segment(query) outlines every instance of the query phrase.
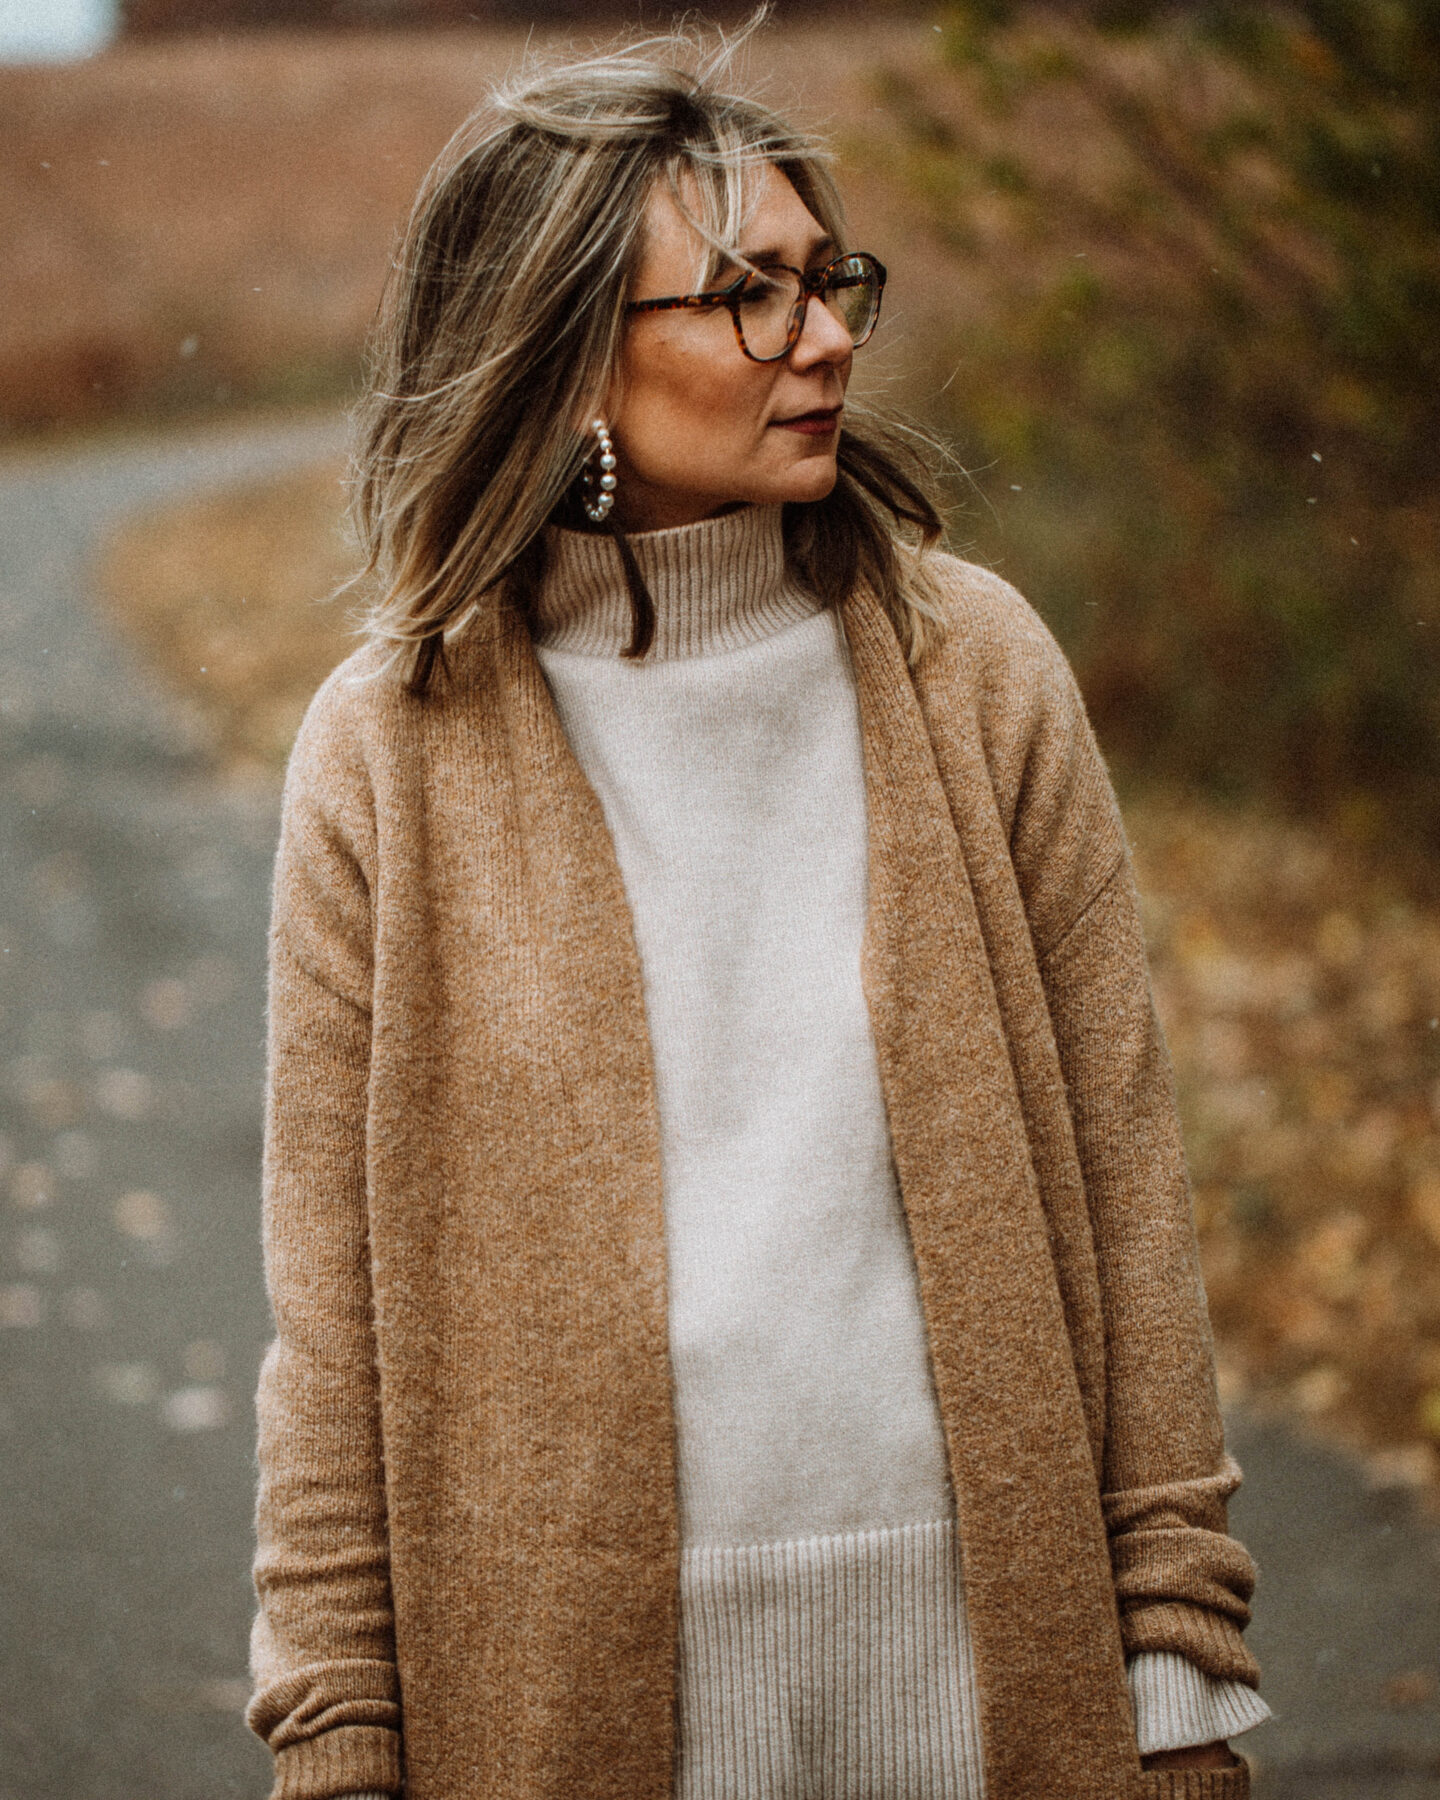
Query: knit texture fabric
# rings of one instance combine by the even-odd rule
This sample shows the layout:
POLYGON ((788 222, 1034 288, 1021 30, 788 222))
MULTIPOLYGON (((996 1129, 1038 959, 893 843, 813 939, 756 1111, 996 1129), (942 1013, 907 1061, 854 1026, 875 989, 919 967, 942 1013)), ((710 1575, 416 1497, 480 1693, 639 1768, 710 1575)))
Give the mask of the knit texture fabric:
POLYGON ((686 1552, 682 1582, 679 1747, 676 1800, 772 1800, 813 1794, 831 1800, 978 1800, 984 1789, 982 1747, 955 1532, 949 1521, 746 1548, 686 1552))
POLYGON ((1147 1651, 1132 1660, 1128 1671, 1139 1748, 1142 1754, 1203 1744, 1240 1735, 1271 1717, 1269 1708, 1252 1687, 1233 1681, 1218 1681, 1175 1652, 1147 1651))
POLYGON ((1223 1770, 1153 1771, 1143 1775, 1140 1792, 1144 1800, 1248 1800, 1251 1791, 1248 1765, 1241 1758, 1233 1768, 1223 1770))
MULTIPOLYGON (((559 721, 524 619, 504 607, 479 617, 450 652, 448 678, 422 702, 379 677, 369 651, 336 672, 312 706, 292 760, 275 888, 265 1245, 278 1334, 262 1372, 255 1726, 273 1747, 283 1800, 398 1788, 402 1729, 408 1800, 668 1799, 674 1794, 682 1564, 661 1125, 640 955, 611 831, 559 721)), ((1155 1025, 1119 817, 1067 668, 1034 613, 992 576, 940 558, 950 636, 912 673, 881 608, 861 590, 841 610, 860 721, 868 869, 861 975, 951 1479, 990 1800, 1191 1794, 1140 1770, 1124 1663, 1146 1651, 1174 1652, 1217 1680, 1255 1680, 1241 1637, 1252 1569, 1224 1523, 1237 1472, 1224 1454, 1168 1069, 1155 1025)), ((1229 1771, 1192 1792, 1218 1800, 1239 1791, 1229 1771)))

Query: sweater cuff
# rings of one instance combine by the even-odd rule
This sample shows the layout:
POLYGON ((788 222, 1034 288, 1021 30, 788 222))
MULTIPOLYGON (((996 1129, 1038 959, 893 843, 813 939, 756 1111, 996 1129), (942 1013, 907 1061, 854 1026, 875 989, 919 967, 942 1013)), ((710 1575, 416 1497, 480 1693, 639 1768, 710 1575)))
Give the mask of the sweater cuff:
POLYGON ((1251 1790, 1249 1768, 1242 1758, 1233 1767, 1219 1770, 1152 1770, 1142 1774, 1139 1793, 1143 1800, 1250 1800, 1251 1790))
POLYGON ((1195 1746, 1239 1735, 1271 1717, 1270 1709, 1253 1689, 1238 1682, 1211 1677, 1175 1651, 1146 1651, 1131 1659, 1127 1671, 1140 1755, 1195 1746))
POLYGON ((330 1800, 333 1796, 376 1793, 387 1800, 401 1788, 400 1734, 385 1727, 339 1726, 281 1748, 275 1755, 276 1778, 269 1800, 330 1800))

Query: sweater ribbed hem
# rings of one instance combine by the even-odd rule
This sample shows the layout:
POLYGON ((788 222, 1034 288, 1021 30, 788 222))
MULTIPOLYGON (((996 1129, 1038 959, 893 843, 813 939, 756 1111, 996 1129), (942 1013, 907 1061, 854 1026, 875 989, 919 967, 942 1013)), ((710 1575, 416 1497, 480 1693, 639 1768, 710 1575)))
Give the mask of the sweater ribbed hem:
POLYGON ((765 1800, 776 1794, 811 1793, 829 1800, 863 1800, 869 1796, 925 1795, 927 1800, 981 1800, 984 1788, 979 1716, 954 1522, 949 1520, 740 1548, 695 1548, 683 1554, 681 1581, 680 1754, 675 1800, 765 1800))
POLYGON ((400 1733, 384 1727, 360 1726, 338 1726, 315 1737, 280 1748, 275 1757, 275 1780, 269 1800, 333 1800, 338 1795, 373 1793, 387 1796, 399 1793, 402 1784, 400 1733))
POLYGON ((1234 1768, 1219 1770, 1193 1770, 1151 1771, 1142 1774, 1140 1792, 1141 1800, 1250 1800, 1250 1776, 1248 1764, 1241 1758, 1234 1768))
MULTIPOLYGON (((656 608, 655 636, 645 660, 654 662, 742 648, 817 613, 821 605, 787 578, 780 505, 744 508, 697 524, 627 537, 656 608)), ((618 548, 608 534, 551 529, 546 534, 548 565, 536 602, 537 642, 546 649, 595 656, 619 656, 633 635, 631 604, 618 548)))
POLYGON ((1236 1682, 1215 1680, 1176 1652, 1144 1652, 1130 1663, 1128 1675, 1140 1754, 1199 1745, 1237 1736, 1270 1718, 1270 1709, 1253 1689, 1236 1682))

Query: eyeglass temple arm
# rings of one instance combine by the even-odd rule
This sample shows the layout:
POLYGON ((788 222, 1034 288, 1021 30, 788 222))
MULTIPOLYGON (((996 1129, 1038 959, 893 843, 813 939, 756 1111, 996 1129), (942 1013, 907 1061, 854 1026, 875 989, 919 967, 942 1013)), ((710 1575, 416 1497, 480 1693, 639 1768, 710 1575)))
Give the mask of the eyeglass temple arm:
POLYGON ((626 304, 626 312, 656 312, 665 310, 696 309, 727 303, 733 299, 749 278, 749 271, 745 271, 733 282, 723 288, 689 295, 654 298, 626 304))

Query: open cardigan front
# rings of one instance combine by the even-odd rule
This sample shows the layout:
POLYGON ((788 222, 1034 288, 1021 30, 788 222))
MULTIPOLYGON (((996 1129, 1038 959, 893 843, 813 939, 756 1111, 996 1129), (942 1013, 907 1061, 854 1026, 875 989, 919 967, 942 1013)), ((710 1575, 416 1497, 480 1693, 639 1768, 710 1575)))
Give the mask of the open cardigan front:
MULTIPOLYGON (((624 891, 600 807, 569 750, 521 617, 502 609, 462 640, 446 684, 418 702, 353 658, 316 698, 291 765, 276 893, 266 1243, 279 1334, 263 1373, 255 1724, 276 1750, 279 1800, 400 1786, 415 1800, 471 1796, 667 1800, 672 1792, 678 1553, 659 1138, 640 972, 624 891)), ((910 671, 881 607, 861 591, 842 610, 860 701, 871 868, 864 979, 953 1480, 982 1714, 986 1787, 991 1797, 1240 1794, 1243 1775, 1141 1776, 1123 1673, 1127 1653, 1173 1649, 1216 1677, 1255 1679, 1241 1640, 1251 1566, 1224 1526, 1236 1473, 1223 1451, 1180 1145, 1116 807, 1067 666, 1033 612, 993 576, 938 558, 951 621, 947 641, 910 671)))

